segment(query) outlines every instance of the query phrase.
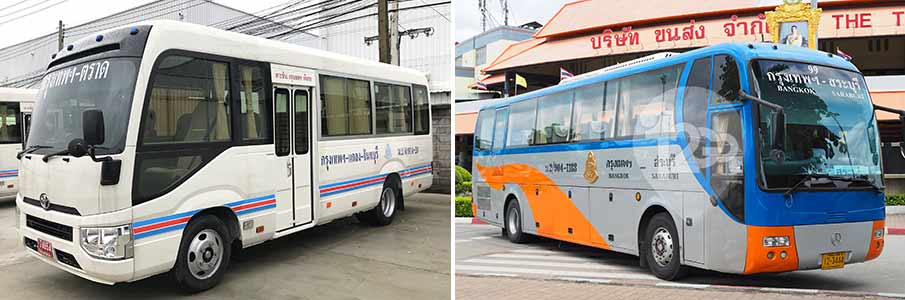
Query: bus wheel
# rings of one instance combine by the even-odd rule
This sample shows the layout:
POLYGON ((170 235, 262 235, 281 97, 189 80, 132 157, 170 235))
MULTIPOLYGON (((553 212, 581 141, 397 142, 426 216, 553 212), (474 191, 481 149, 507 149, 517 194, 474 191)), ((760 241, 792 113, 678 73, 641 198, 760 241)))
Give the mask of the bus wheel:
POLYGON ((527 234, 522 231, 522 225, 520 209, 517 200, 513 200, 508 204, 505 216, 505 225, 503 229, 505 236, 507 236, 512 243, 523 243, 527 242, 529 238, 527 234))
POLYGON ((385 183, 381 192, 378 205, 369 211, 357 214, 356 216, 360 221, 374 225, 381 226, 389 225, 393 220, 396 210, 396 205, 400 194, 395 180, 388 180, 385 183))
POLYGON ((221 281, 229 262, 232 247, 229 243, 227 228, 220 219, 211 215, 203 215, 189 223, 183 234, 176 263, 171 273, 178 285, 183 289, 192 293, 203 291, 211 288, 221 281))
POLYGON ((680 252, 680 243, 675 225, 669 214, 661 212, 653 216, 650 220, 646 228, 646 240, 649 248, 645 251, 645 257, 652 272, 657 277, 664 280, 676 280, 684 276, 686 269, 681 265, 680 252))

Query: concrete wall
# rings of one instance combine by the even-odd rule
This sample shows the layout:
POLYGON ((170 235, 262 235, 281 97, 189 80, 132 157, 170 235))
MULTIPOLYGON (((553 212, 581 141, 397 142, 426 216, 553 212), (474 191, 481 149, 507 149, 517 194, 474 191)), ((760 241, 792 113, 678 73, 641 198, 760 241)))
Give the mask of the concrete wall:
POLYGON ((432 187, 427 191, 435 193, 442 193, 447 194, 451 193, 451 173, 452 175, 451 162, 451 105, 448 104, 432 105, 432 133, 434 141, 433 155, 434 159, 434 175, 432 187))

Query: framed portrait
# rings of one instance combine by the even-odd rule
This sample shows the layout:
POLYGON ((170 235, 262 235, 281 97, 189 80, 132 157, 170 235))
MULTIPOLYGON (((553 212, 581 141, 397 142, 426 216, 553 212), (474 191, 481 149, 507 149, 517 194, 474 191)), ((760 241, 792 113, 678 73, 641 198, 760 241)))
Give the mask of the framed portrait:
POLYGON ((779 43, 787 45, 790 45, 802 47, 808 47, 809 30, 807 21, 800 21, 796 22, 779 22, 779 36, 780 38, 779 43))
POLYGON ((810 5, 806 3, 798 3, 794 4, 786 4, 778 6, 774 11, 765 12, 767 24, 772 36, 774 43, 799 46, 813 49, 817 49, 817 37, 818 27, 822 10, 821 8, 812 9, 810 5))

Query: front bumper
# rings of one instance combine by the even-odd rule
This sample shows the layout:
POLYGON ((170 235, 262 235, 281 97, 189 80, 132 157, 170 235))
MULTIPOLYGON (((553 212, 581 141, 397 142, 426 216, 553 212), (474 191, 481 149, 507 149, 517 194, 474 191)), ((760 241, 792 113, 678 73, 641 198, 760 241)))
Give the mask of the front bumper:
POLYGON ((877 230, 883 230, 885 225, 884 220, 862 222, 829 224, 784 226, 747 226, 747 250, 744 273, 749 274, 753 273, 778 272, 797 270, 818 269, 822 268, 822 255, 832 253, 845 253, 845 265, 861 262, 873 259, 880 255, 884 246, 885 230, 879 238, 873 234, 877 230), (784 247, 763 247, 763 240, 764 236, 789 236, 791 245, 784 247), (784 253, 785 258, 779 254, 784 253))
POLYGON ((21 197, 17 197, 16 204, 20 212, 18 216, 19 220, 18 240, 29 254, 53 266, 73 274, 98 283, 111 284, 132 280, 134 273, 134 262, 133 258, 120 260, 102 260, 91 257, 79 245, 79 229, 84 225, 112 225, 118 223, 106 224, 112 220, 122 220, 121 223, 129 223, 130 212, 116 212, 102 215, 85 217, 66 214, 54 211, 46 211, 38 207, 23 202, 21 197), (55 224, 71 227, 71 240, 40 231, 25 224, 27 215, 55 224), (39 239, 50 242, 53 248, 53 257, 42 255, 37 250, 36 244, 39 239), (97 223, 102 219, 104 223, 97 223))

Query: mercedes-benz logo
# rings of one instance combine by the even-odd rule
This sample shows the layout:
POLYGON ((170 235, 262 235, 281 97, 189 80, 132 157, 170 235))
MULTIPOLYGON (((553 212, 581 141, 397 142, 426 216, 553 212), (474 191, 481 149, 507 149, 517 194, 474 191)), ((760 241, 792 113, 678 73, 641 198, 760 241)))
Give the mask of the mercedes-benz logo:
POLYGON ((46 210, 49 210, 50 206, 50 202, 49 198, 46 193, 42 193, 39 197, 39 201, 42 208, 46 210))
POLYGON ((843 237, 843 235, 839 232, 835 232, 831 237, 831 242, 833 246, 838 246, 841 244, 843 237))

